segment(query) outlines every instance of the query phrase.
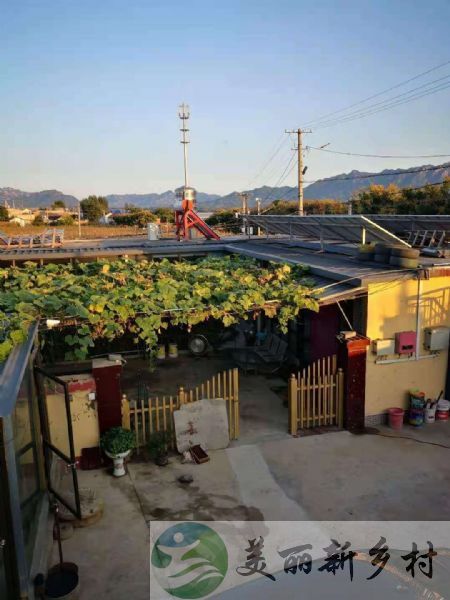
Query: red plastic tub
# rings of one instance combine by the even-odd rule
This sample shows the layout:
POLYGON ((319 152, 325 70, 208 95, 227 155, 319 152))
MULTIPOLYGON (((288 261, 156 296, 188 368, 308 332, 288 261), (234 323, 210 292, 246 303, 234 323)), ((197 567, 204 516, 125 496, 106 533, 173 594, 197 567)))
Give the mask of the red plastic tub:
POLYGON ((401 430, 403 425, 404 415, 405 411, 400 408, 390 408, 388 411, 389 425, 392 429, 397 430, 401 430))

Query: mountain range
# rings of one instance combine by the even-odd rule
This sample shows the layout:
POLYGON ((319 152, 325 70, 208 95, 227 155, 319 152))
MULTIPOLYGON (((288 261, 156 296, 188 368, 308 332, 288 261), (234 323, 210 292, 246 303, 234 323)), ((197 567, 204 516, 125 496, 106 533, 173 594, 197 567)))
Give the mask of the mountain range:
MULTIPOLYGON (((374 183, 384 185, 395 184, 400 187, 418 187, 428 184, 441 182, 446 177, 450 177, 450 161, 436 167, 429 165, 404 169, 387 169, 376 173, 353 171, 317 181, 304 187, 304 199, 321 199, 348 200, 353 193, 374 183)), ((49 207, 55 200, 63 200, 67 206, 76 206, 78 202, 77 198, 57 190, 46 190, 38 192, 26 192, 8 187, 0 188, 0 205, 7 203, 9 206, 34 208, 41 207, 49 207)), ((163 193, 131 194, 111 194, 107 196, 110 208, 122 207, 126 204, 152 209, 159 207, 172 207, 175 200, 175 191, 169 190, 163 193)), ((278 187, 263 186, 249 190, 249 206, 253 206, 256 198, 261 198, 261 206, 266 206, 276 199, 295 199, 297 195, 297 188, 288 186, 278 187)), ((236 191, 226 195, 212 194, 197 192, 197 205, 199 210, 209 211, 221 208, 241 207, 240 194, 236 191)))

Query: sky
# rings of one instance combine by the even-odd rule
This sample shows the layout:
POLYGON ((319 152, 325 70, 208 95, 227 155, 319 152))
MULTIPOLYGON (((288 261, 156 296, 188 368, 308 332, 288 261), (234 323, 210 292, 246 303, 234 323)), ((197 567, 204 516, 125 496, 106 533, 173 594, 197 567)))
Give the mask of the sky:
MULTIPOLYGON (((290 141, 284 132, 358 101, 416 75, 450 59, 449 0, 339 0, 291 0, 163 1, 149 0, 0 0, 0 186, 32 191, 57 189, 80 198, 92 194, 163 192, 183 184, 183 165, 177 109, 182 101, 191 105, 189 159, 191 184, 202 192, 222 194, 277 183, 291 157, 290 141), (262 169, 279 144, 283 145, 266 169, 262 169)), ((322 128, 304 136, 306 144, 355 153, 405 155, 450 154, 450 89, 366 117, 322 128)), ((369 171, 443 162, 450 159, 370 159, 310 151, 304 156, 310 180, 358 169, 369 171)), ((450 74, 450 64, 372 101, 368 105, 450 74)), ((295 186, 295 168, 281 183, 295 186)))

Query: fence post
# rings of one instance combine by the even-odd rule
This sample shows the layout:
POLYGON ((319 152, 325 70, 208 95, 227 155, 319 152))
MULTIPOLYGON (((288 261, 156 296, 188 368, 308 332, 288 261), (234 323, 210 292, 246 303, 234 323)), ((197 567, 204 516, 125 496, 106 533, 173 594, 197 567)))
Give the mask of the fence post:
POLYGON ((181 406, 185 403, 185 392, 183 386, 180 386, 178 392, 178 405, 181 406))
POLYGON ((342 368, 339 368, 337 373, 338 401, 338 424, 339 428, 343 428, 344 398, 344 374, 342 368))
POLYGON ((130 404, 125 393, 122 396, 121 406, 122 420, 122 427, 127 429, 131 429, 130 422, 130 404))
POLYGON ((292 373, 289 379, 288 388, 288 395, 289 417, 289 431, 291 435, 296 435, 298 428, 298 392, 296 376, 292 373))
POLYGON ((233 389, 234 403, 234 439, 238 439, 240 432, 240 418, 239 395, 239 389, 238 372, 239 374, 238 368, 233 368, 233 383, 234 391, 233 389))

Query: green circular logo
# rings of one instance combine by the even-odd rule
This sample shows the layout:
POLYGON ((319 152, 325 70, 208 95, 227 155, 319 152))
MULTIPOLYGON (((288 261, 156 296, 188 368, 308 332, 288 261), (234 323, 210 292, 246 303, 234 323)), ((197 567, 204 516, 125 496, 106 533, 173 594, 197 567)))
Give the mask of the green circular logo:
POLYGON ((151 557, 153 571, 161 587, 169 594, 175 597, 185 599, 196 599, 205 597, 214 591, 222 582, 226 574, 228 566, 228 554, 224 543, 219 535, 212 529, 205 525, 193 522, 186 522, 172 526, 163 532, 153 546, 151 557))

